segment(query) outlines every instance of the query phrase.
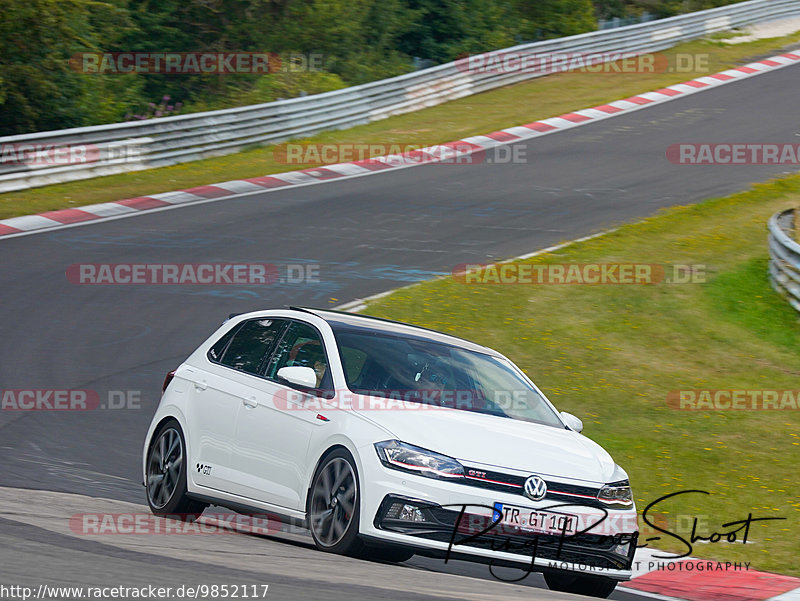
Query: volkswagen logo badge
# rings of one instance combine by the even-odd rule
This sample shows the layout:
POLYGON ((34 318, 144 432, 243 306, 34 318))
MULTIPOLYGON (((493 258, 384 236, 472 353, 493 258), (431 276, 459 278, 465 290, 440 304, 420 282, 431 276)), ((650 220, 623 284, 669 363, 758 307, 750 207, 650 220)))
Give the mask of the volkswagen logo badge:
POLYGON ((540 477, 535 475, 530 477, 525 481, 524 488, 524 495, 530 499, 537 501, 543 499, 547 493, 547 486, 545 481, 540 477))

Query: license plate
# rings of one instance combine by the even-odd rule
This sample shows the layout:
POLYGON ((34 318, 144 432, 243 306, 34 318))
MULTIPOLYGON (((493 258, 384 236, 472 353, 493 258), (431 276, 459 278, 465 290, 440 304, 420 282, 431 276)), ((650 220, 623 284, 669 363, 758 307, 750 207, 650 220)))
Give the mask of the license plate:
POLYGON ((577 532, 578 516, 571 514, 522 507, 499 503, 494 503, 494 510, 493 521, 499 521, 500 526, 514 527, 527 532, 556 535, 570 535, 577 532))

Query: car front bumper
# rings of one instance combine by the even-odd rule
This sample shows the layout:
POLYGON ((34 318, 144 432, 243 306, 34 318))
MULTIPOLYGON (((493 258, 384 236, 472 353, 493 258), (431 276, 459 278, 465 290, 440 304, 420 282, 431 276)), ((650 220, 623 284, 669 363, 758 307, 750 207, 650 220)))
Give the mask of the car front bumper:
POLYGON ((413 548, 417 553, 431 556, 475 561, 497 565, 518 567, 530 571, 565 570, 583 574, 604 576, 618 580, 630 580, 638 530, 636 509, 602 509, 588 505, 549 500, 534 502, 519 494, 481 489, 463 484, 439 480, 387 468, 367 448, 363 450, 360 534, 368 541, 413 548), (497 522, 495 503, 578 516, 583 533, 554 535, 521 530, 497 522), (398 517, 398 505, 406 506, 405 519, 398 517), (418 521, 407 518, 414 515, 418 521))

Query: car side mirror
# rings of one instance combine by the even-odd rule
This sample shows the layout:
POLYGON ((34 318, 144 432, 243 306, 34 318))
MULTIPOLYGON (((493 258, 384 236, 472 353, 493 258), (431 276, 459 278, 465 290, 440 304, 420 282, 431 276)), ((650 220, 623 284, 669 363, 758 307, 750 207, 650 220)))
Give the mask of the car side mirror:
POLYGON ((570 413, 562 411, 560 415, 565 424, 572 430, 579 433, 583 430, 583 425, 582 420, 570 413))
POLYGON ((290 384, 304 388, 316 388, 317 378, 316 372, 312 368, 304 366, 287 366, 278 370, 277 375, 278 378, 287 382, 290 384))

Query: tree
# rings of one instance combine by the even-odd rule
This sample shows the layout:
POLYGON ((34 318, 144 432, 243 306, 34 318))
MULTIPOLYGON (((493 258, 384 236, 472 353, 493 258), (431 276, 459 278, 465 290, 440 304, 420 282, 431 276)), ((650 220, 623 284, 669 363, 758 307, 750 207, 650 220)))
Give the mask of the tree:
POLYGON ((98 48, 102 37, 117 35, 129 26, 124 8, 109 2, 95 2, 91 0, 0 0, 0 11, 3 15, 0 25, 0 133, 9 134, 68 127, 120 119, 127 103, 137 97, 136 76, 119 76, 117 80, 89 76, 71 68, 69 58, 78 52, 98 48))
POLYGON ((531 40, 552 38, 573 35, 595 30, 598 26, 594 14, 594 7, 591 0, 515 0, 515 9, 524 21, 521 25, 520 32, 525 38, 531 40))

